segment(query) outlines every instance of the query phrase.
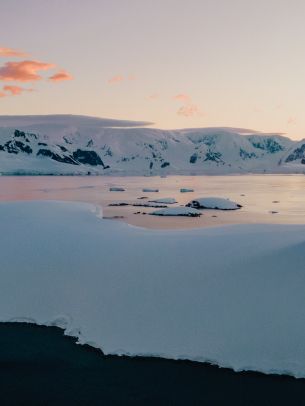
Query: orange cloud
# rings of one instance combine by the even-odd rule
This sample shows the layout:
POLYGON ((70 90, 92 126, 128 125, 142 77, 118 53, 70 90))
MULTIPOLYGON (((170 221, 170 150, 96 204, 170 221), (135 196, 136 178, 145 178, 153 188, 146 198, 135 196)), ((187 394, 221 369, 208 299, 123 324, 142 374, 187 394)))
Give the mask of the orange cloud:
POLYGON ((43 71, 51 69, 56 66, 53 64, 47 63, 34 60, 27 60, 19 62, 7 62, 4 66, 0 67, 0 80, 5 81, 11 81, 28 82, 37 81, 43 78, 38 74, 39 71, 43 71))
POLYGON ((124 81, 124 77, 120 75, 115 75, 117 76, 114 76, 108 80, 109 85, 110 84, 113 84, 118 83, 124 81))
POLYGON ((49 80, 53 82, 58 82, 68 80, 72 80, 73 78, 69 73, 63 70, 60 71, 49 77, 49 80))
POLYGON ((188 104, 179 108, 179 109, 177 112, 178 115, 186 117, 190 117, 195 116, 202 115, 198 106, 194 104, 188 104))
POLYGON ((0 47, 0 57, 27 57, 28 55, 29 54, 20 51, 9 48, 4 47, 0 47))
POLYGON ((17 86, 9 86, 7 85, 3 87, 3 89, 4 91, 10 93, 10 94, 16 96, 14 95, 19 95, 23 93, 24 92, 31 92, 34 90, 32 89, 28 89, 17 86))
POLYGON ((180 101, 186 102, 190 102, 191 100, 190 96, 186 94, 178 94, 174 96, 173 99, 180 101))

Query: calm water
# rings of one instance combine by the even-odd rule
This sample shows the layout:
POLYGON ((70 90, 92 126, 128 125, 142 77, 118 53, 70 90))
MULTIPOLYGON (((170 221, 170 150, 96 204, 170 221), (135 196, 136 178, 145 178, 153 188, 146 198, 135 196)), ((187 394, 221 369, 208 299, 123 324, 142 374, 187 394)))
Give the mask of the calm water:
MULTIPOLYGON (((183 227, 213 225, 237 223, 305 223, 305 175, 246 175, 242 176, 200 176, 196 177, 172 176, 166 178, 154 177, 12 177, 0 177, 0 201, 49 199, 91 202, 103 206, 105 215, 122 215, 127 222, 136 225, 158 227, 183 227), (207 211, 201 219, 162 219, 151 216, 135 216, 135 207, 119 208, 107 208, 108 204, 115 201, 140 202, 136 199, 144 195, 152 199, 166 197, 174 197, 182 206, 196 197, 215 196, 229 198, 243 205, 241 210, 235 213, 207 211), (125 188, 126 192, 109 192, 109 186, 121 186, 125 188), (142 187, 158 188, 160 193, 142 193, 142 187), (194 189, 194 193, 182 193, 178 190, 184 187, 194 189), (213 217, 216 213, 217 218, 213 217)), ((146 209, 147 214, 152 209, 146 209)))
POLYGON ((285 376, 267 375, 251 372, 236 373, 231 370, 202 363, 143 357, 105 356, 99 351, 87 346, 75 345, 75 339, 63 335, 63 331, 56 327, 41 327, 29 324, 15 323, 0 323, 0 393, 1 405, 50 405, 54 406, 65 405, 134 405, 211 405, 258 406, 305 405, 305 380, 285 376))

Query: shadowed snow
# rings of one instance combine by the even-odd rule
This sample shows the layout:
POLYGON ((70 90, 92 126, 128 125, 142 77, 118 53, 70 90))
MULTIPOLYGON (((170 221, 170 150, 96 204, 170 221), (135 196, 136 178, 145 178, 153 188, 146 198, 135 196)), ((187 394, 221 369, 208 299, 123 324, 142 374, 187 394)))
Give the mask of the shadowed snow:
POLYGON ((13 320, 27 320, 46 325, 58 325, 66 329, 66 333, 78 336, 80 342, 100 347, 106 354, 153 355, 176 359, 181 358, 202 361, 209 361, 238 370, 251 369, 267 372, 286 373, 305 377, 305 334, 304 319, 305 297, 304 293, 305 275, 304 269, 305 227, 264 225, 232 226, 183 231, 160 231, 146 230, 97 218, 91 205, 53 202, 0 203, 1 245, 0 268, 0 319, 4 321, 13 320))

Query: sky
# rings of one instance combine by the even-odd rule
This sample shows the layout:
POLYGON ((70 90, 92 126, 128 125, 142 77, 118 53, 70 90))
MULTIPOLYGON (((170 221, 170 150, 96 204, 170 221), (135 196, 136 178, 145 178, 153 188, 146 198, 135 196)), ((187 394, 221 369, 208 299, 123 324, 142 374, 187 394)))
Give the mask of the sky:
POLYGON ((285 133, 291 138, 300 139, 305 137, 305 2, 300 0, 62 0, 0 0, 1 17, 0 34, 0 114, 79 114, 110 118, 153 122, 160 129, 222 126, 246 128, 267 132, 285 133))

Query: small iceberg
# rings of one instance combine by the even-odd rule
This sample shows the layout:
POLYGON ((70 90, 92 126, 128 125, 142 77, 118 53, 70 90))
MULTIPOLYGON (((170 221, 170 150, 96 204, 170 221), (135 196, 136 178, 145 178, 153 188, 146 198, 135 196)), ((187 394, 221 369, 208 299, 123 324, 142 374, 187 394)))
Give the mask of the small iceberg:
POLYGON ((239 204, 228 199, 221 198, 215 197, 209 197, 205 198, 200 198, 193 200, 185 206, 187 207, 191 207, 197 209, 208 209, 227 210, 236 210, 241 208, 242 206, 239 204))
POLYGON ((161 198, 159 199, 151 200, 148 202, 153 203, 170 204, 174 204, 178 202, 174 199, 176 198, 161 198))
POLYGON ((151 215, 162 216, 178 216, 195 217, 199 217, 203 214, 198 210, 193 208, 185 207, 171 207, 173 208, 169 208, 153 211, 155 212, 150 213, 151 215))
POLYGON ((159 189, 149 188, 146 188, 142 189, 142 192, 146 193, 149 192, 159 192, 159 189))
POLYGON ((185 193, 194 192, 194 189, 185 188, 181 188, 180 191, 181 193, 185 193))
POLYGON ((122 192, 126 190, 122 187, 111 187, 110 186, 109 191, 114 192, 122 192))

